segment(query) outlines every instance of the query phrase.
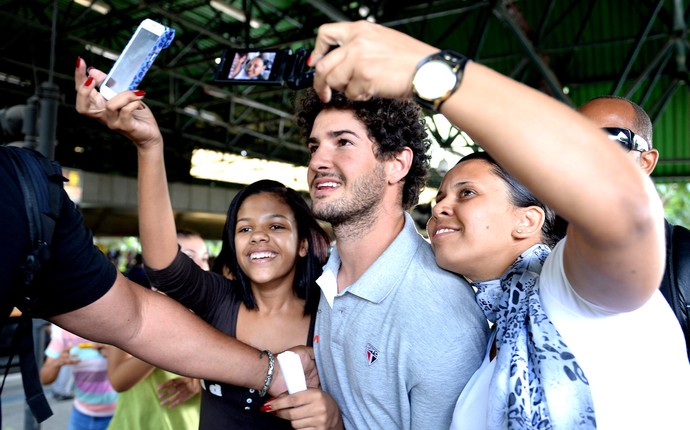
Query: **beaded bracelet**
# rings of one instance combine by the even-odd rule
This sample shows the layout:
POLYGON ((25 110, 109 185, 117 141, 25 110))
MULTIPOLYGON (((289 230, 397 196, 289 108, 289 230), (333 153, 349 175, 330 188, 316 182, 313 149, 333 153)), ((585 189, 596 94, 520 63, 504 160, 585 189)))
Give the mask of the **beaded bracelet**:
POLYGON ((274 356, 272 352, 267 350, 265 350, 260 353, 259 358, 261 359, 266 354, 268 358, 268 369, 262 389, 258 393, 259 397, 264 397, 266 394, 272 381, 273 374, 274 370, 275 361, 274 360, 274 356))

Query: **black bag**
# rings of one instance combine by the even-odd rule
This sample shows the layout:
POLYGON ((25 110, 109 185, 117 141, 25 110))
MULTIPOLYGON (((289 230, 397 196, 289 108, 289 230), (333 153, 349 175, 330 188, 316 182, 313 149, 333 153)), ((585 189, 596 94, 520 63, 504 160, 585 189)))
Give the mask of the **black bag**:
POLYGON ((665 224, 667 254, 666 255, 666 267, 660 290, 669 303, 681 325, 685 338, 688 356, 690 360, 690 230, 678 225, 673 225, 667 222, 665 224))
MULTIPOLYGON (((40 381, 34 350, 32 323, 32 301, 34 297, 33 291, 36 277, 43 265, 50 257, 50 247, 62 197, 62 184, 65 180, 62 176, 60 166, 33 150, 8 146, 0 148, 1 154, 6 154, 14 166, 23 194, 33 248, 21 269, 22 273, 21 285, 17 286, 22 292, 19 296, 21 301, 15 305, 23 311, 12 340, 12 353, 8 361, 0 388, 1 392, 12 361, 13 355, 18 352, 22 377, 27 404, 38 422, 42 422, 53 414, 45 397, 40 381)), ((0 411, 0 429, 2 426, 2 415, 0 411)))

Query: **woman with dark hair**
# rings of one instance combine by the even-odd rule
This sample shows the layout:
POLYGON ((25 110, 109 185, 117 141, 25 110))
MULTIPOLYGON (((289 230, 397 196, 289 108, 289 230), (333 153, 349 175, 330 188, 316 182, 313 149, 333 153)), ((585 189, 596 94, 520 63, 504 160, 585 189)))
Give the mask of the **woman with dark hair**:
MULTIPOLYGON (((148 274, 153 286, 179 301, 218 329, 246 343, 268 351, 281 351, 296 345, 311 346, 319 292, 315 280, 319 276, 328 251, 328 235, 317 222, 303 198, 295 191, 276 181, 262 180, 247 186, 234 197, 229 207, 223 234, 223 246, 211 273, 198 270, 181 251, 164 267, 149 262, 147 251, 143 248, 148 274)), ((266 400, 255 390, 204 380, 202 386, 200 429, 225 428, 291 428, 289 422, 268 414, 261 413, 261 407, 266 400)), ((142 242, 153 233, 142 226, 142 242)), ((139 208, 142 215, 148 208, 143 203, 139 208)), ((143 183, 140 191, 145 192, 143 183)))
MULTIPOLYGON (((327 257, 328 235, 317 222, 303 198, 295 191, 276 181, 262 180, 243 188, 233 199, 229 207, 223 234, 223 246, 214 266, 215 273, 200 270, 180 251, 167 266, 149 262, 145 239, 151 237, 153 232, 142 224, 142 238, 144 257, 147 264, 147 273, 154 286, 180 302, 220 330, 262 350, 282 351, 296 345, 311 345, 319 293, 318 287, 315 282, 327 257), (228 276, 223 276, 223 268, 227 268, 228 276)), ((255 390, 204 380, 202 386, 200 429, 227 428, 291 428, 290 422, 260 411, 265 399, 255 390)), ((142 203, 139 210, 143 215, 150 207, 142 203)), ((145 193, 145 183, 140 187, 140 192, 145 193)), ((155 206, 160 221, 160 206, 155 206)))
MULTIPOLYGON (((152 285, 183 304, 218 329, 248 344, 267 351, 281 351, 297 345, 311 346, 319 292, 315 282, 327 257, 329 239, 327 234, 317 222, 303 198, 295 191, 276 181, 260 180, 242 189, 233 199, 229 207, 223 234, 223 246, 214 266, 214 272, 204 272, 179 251, 167 265, 151 262, 146 249, 146 241, 155 235, 150 226, 144 227, 145 212, 154 207, 141 203, 143 252, 152 285)), ((261 407, 266 399, 257 390, 204 380, 202 386, 200 429, 229 428, 275 429, 291 427, 290 422, 262 412, 261 407)), ((159 205, 154 205, 158 218, 171 216, 162 214, 159 205)), ((140 193, 146 193, 146 182, 140 185, 140 193)))
MULTIPOLYGON (((214 265, 218 271, 204 271, 179 249, 177 240, 175 219, 168 190, 163 153, 163 138, 151 112, 133 92, 126 97, 116 97, 108 107, 108 116, 98 118, 112 129, 122 132, 136 144, 138 157, 138 185, 140 236, 144 260, 151 285, 181 303, 222 332, 262 351, 269 363, 263 390, 234 386, 211 380, 202 380, 199 429, 249 428, 254 429, 291 429, 291 422, 264 412, 265 394, 279 365, 273 354, 301 345, 312 346, 313 330, 320 291, 315 282, 327 258, 329 239, 300 194, 276 181, 262 180, 249 185, 238 193, 230 204, 223 234, 223 248, 214 265)), ((335 402, 330 399, 329 410, 337 410, 335 402)), ((170 335, 175 336, 172 326, 170 335)))

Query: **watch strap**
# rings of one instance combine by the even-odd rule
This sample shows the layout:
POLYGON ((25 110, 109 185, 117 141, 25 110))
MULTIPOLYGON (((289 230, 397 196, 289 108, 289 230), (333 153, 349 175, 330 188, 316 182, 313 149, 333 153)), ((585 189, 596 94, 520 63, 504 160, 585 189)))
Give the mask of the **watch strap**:
POLYGON ((424 107, 435 111, 439 111, 443 103, 458 89, 463 77, 465 67, 469 59, 463 55, 452 50, 443 50, 426 57, 417 65, 415 75, 422 66, 430 61, 442 61, 450 66, 452 71, 456 74, 457 79, 453 88, 440 97, 430 100, 420 97, 413 85, 413 96, 415 101, 424 107))

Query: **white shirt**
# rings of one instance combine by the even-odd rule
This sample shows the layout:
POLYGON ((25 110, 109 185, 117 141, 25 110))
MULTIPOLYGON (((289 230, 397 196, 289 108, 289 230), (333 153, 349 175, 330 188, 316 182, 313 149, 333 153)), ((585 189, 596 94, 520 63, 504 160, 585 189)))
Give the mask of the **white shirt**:
MULTIPOLYGON (((590 384, 598 429, 667 429, 690 428, 690 365, 687 358, 682 330, 670 307, 659 291, 655 292, 646 304, 634 311, 623 313, 612 313, 584 300, 574 291, 566 278, 563 267, 564 238, 554 249, 546 261, 540 277, 540 296, 544 310, 576 357, 590 384)), ((451 429, 485 429, 487 405, 490 394, 489 387, 495 363, 488 361, 488 353, 482 365, 467 384, 456 405, 451 429)))

